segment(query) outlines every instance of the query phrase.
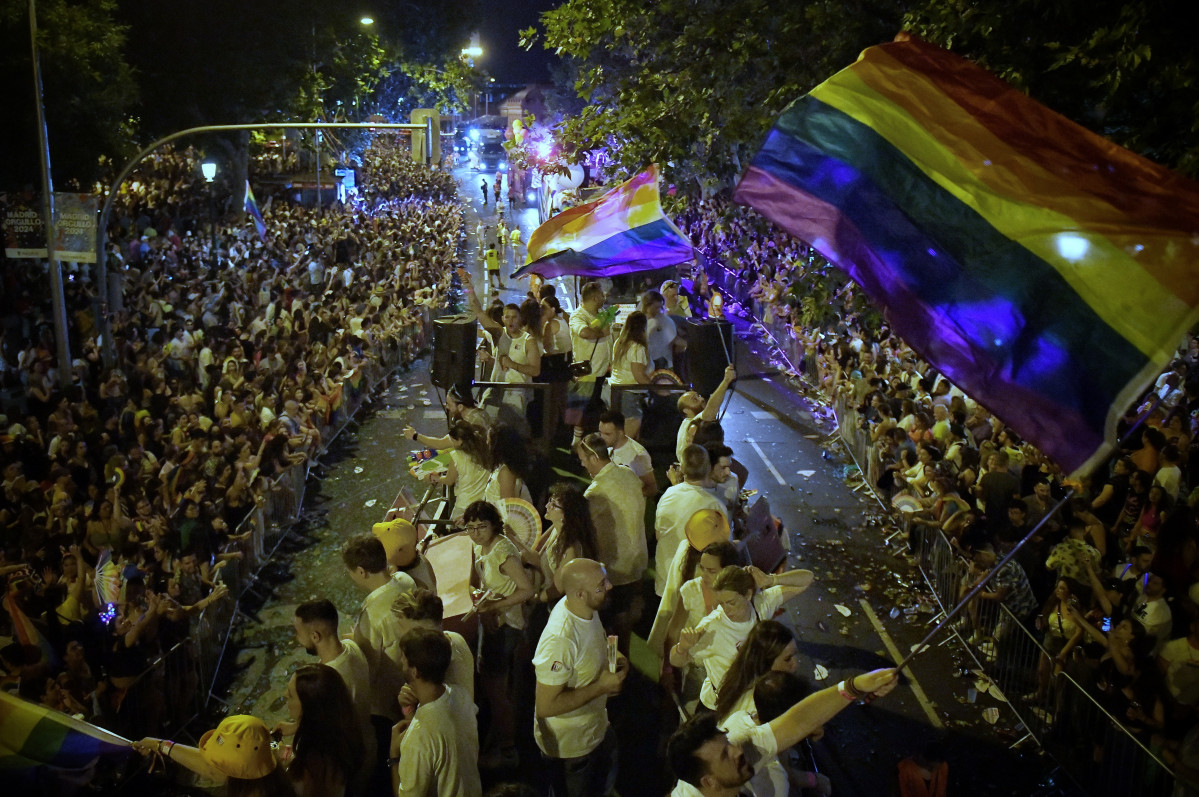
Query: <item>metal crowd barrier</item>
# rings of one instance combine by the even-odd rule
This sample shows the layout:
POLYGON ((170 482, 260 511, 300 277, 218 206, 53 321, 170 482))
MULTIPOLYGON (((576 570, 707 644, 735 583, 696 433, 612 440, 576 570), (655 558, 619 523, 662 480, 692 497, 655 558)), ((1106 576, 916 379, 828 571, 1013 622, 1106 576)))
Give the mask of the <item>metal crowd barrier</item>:
MULTIPOLYGON (((1019 720, 1025 734, 1015 744, 1031 740, 1048 753, 1090 794, 1099 797, 1121 797, 1134 794, 1146 797, 1173 795, 1176 778, 1156 754, 1152 737, 1133 734, 1094 697, 1077 679, 1087 680, 1081 664, 1072 664, 1056 676, 1052 674, 1052 658, 1030 626, 1030 618, 1017 618, 1005 604, 977 597, 952 630, 1019 720)), ((933 621, 939 621, 964 593, 963 579, 968 577, 968 564, 939 530, 921 535, 915 543, 920 568, 942 612, 933 621)))
MULTIPOLYGON (((1121 797, 1132 794, 1153 797, 1173 794, 1175 779, 1169 768, 1155 754, 1149 742, 1132 733, 1087 691, 1070 671, 1051 676, 1051 657, 1029 625, 1030 618, 1016 618, 1004 604, 977 597, 952 630, 1016 717, 1023 734, 1012 746, 1030 740, 1052 756, 1088 793, 1100 797, 1121 797)), ((966 592, 962 583, 969 575, 969 563, 939 530, 907 524, 905 515, 895 519, 907 531, 922 574, 940 610, 931 622, 939 622, 966 592)), ((846 395, 840 394, 832 401, 842 441, 862 473, 874 497, 890 512, 890 506, 875 490, 882 465, 867 431, 858 424, 859 416, 846 395)))

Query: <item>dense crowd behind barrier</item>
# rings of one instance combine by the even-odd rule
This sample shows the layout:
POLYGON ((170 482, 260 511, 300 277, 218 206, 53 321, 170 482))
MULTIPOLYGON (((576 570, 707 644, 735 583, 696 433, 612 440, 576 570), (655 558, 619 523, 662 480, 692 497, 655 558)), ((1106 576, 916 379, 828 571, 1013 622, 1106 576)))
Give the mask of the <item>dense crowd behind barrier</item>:
POLYGON ((317 211, 274 197, 265 203, 266 239, 259 240, 252 222, 205 228, 208 206, 194 153, 165 150, 145 164, 117 201, 108 265, 123 281, 123 304, 112 317, 117 366, 106 372, 94 334, 95 292, 87 270, 69 267, 67 281, 72 343, 72 388, 59 391, 48 305, 37 264, 7 263, 2 305, 0 440, 0 558, 8 611, 0 615, 4 682, 26 698, 78 715, 133 739, 183 727, 207 701, 237 603, 279 541, 282 529, 299 514, 308 469, 382 379, 425 347, 432 314, 448 286, 462 222, 452 178, 385 150, 366 152, 362 199, 317 211))
POLYGON ((1199 606, 1199 531, 1194 510, 1199 499, 1199 453, 1195 445, 1199 414, 1199 341, 1188 334, 1172 363, 1121 423, 1122 449, 1108 464, 1081 478, 1071 478, 993 415, 952 385, 882 325, 852 313, 852 283, 830 289, 828 267, 806 247, 749 212, 709 200, 685 215, 681 225, 708 257, 708 282, 773 342, 793 378, 836 411, 841 436, 870 487, 904 524, 930 583, 945 608, 953 606, 975 583, 988 583, 956 627, 990 673, 1003 673, 1006 696, 1040 742, 1052 742, 1063 759, 1085 747, 1093 771, 1112 772, 1126 764, 1124 777, 1092 780, 1123 794, 1131 771, 1152 794, 1169 788, 1158 761, 1194 767, 1199 746, 1199 606), (991 567, 1067 495, 1071 497, 1006 567, 995 573, 991 567), (835 316, 828 324, 803 322, 820 314, 805 305, 814 291, 825 291, 835 316), (1107 717, 1124 728, 1112 737, 1107 717))

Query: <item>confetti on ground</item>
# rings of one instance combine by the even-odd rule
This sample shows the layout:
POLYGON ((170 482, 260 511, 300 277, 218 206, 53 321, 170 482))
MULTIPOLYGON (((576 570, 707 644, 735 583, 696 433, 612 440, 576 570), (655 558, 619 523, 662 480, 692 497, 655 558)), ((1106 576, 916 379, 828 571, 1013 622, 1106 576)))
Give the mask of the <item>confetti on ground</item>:
POLYGON ((821 681, 827 679, 829 672, 823 665, 816 665, 814 672, 814 680, 821 681))
POLYGON ((365 502, 364 506, 367 508, 370 508, 376 505, 378 499, 370 499, 365 502))
POLYGON ((817 472, 813 470, 801 470, 796 473, 805 477, 805 478, 809 478, 817 472))
POLYGON ((835 609, 844 616, 848 617, 852 613, 850 609, 843 605, 839 604, 835 604, 835 609))
POLYGON ((359 474, 363 472, 364 468, 361 466, 356 466, 354 470, 354 474, 359 474))
POLYGON ((997 721, 1000 715, 999 709, 995 707, 988 707, 983 712, 983 717, 989 724, 994 725, 997 721))

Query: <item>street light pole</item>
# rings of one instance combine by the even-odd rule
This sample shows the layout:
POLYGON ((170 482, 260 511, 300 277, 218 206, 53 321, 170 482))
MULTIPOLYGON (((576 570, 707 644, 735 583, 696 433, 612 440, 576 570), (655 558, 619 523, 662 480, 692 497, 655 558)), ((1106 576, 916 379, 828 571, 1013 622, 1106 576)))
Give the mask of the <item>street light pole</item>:
POLYGON ((218 264, 217 237, 217 216, 215 208, 214 189, 214 180, 217 170, 216 164, 210 160, 201 164, 202 173, 208 186, 208 191, 210 218, 210 258, 214 267, 218 264))
POLYGON ((315 156, 316 204, 317 217, 321 216, 321 193, 320 170, 320 153, 322 140, 322 131, 318 129, 315 132, 314 138, 315 144, 315 156))
MULTIPOLYGON (((43 187, 43 209, 45 218, 48 270, 51 292, 53 321, 55 330, 58 380, 60 388, 65 389, 71 386, 72 364, 68 336, 64 291, 60 267, 56 252, 56 237, 54 219, 54 201, 47 128, 45 116, 39 53, 37 43, 37 29, 36 0, 29 0, 31 47, 38 131, 40 142, 39 150, 43 187)), ((97 262, 102 264, 104 257, 103 249, 98 249, 97 262)), ((102 298, 106 297, 105 284, 98 280, 102 298)), ((106 305, 101 302, 101 315, 107 313, 106 305)))

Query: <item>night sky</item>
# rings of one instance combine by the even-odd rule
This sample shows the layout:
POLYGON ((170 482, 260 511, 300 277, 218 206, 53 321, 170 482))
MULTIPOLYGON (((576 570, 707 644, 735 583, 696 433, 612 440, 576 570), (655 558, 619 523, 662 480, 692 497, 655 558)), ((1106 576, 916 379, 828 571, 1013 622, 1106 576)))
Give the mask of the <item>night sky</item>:
POLYGON ((538 25, 539 13, 560 5, 562 0, 485 0, 486 15, 477 27, 485 55, 475 64, 490 73, 500 83, 546 83, 550 81, 549 64, 557 57, 538 44, 529 52, 519 47, 519 30, 538 25))

